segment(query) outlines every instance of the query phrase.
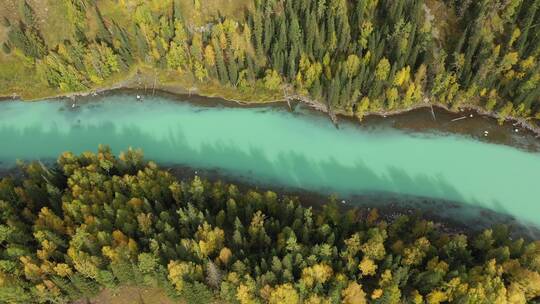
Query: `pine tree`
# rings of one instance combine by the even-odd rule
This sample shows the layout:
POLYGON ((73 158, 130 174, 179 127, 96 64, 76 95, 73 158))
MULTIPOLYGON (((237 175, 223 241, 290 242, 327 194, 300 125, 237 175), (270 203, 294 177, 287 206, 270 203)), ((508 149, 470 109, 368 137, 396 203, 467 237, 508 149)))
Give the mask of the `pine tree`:
POLYGON ((234 86, 236 86, 238 82, 238 71, 237 62, 235 59, 231 49, 227 49, 226 54, 228 59, 227 64, 228 76, 230 83, 234 86))
POLYGON ((27 26, 30 27, 34 27, 35 25, 35 14, 33 9, 28 3, 26 0, 22 0, 24 1, 19 1, 19 13, 21 17, 22 22, 27 26))
POLYGON ((11 48, 7 42, 3 42, 5 43, 2 43, 2 49, 5 54, 10 54, 11 52, 11 48))
POLYGON ((209 286, 215 289, 217 289, 221 286, 222 276, 220 269, 213 262, 209 261, 206 265, 206 281, 209 286))
POLYGON ((220 43, 218 42, 216 38, 212 38, 212 45, 215 51, 218 75, 220 80, 222 84, 225 84, 230 83, 229 77, 228 75, 228 71, 225 64, 225 60, 223 54, 220 43))
POLYGON ((112 36, 105 22, 104 18, 103 18, 99 9, 96 4, 95 8, 95 12, 97 17, 98 32, 97 30, 96 39, 99 41, 105 42, 109 45, 112 45, 112 36))

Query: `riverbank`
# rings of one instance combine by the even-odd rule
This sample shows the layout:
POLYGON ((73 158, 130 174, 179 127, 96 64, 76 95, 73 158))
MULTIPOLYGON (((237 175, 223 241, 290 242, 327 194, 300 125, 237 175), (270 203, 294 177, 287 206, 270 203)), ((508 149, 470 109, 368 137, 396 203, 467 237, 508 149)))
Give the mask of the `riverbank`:
MULTIPOLYGON (((60 98, 67 98, 72 100, 79 97, 92 97, 117 91, 132 91, 142 96, 167 93, 178 99, 183 99, 187 97, 198 102, 206 103, 203 99, 212 99, 212 103, 220 99, 229 102, 226 106, 254 107, 278 104, 292 109, 292 105, 299 102, 312 109, 326 114, 337 127, 341 119, 358 122, 354 115, 343 110, 332 110, 325 104, 307 97, 293 93, 288 93, 291 89, 283 90, 281 94, 269 94, 265 92, 261 94, 251 94, 251 98, 234 89, 227 88, 212 84, 201 85, 192 79, 172 80, 177 78, 180 74, 151 74, 148 68, 137 67, 129 71, 124 80, 117 81, 101 88, 80 92, 68 93, 29 99, 28 101, 60 98)), ((477 105, 463 105, 455 110, 443 104, 431 103, 426 98, 423 103, 419 103, 407 108, 392 110, 370 111, 364 114, 363 121, 373 117, 380 117, 384 118, 400 116, 418 110, 425 109, 432 112, 434 120, 438 120, 433 109, 440 109, 456 115, 455 120, 472 118, 476 116, 488 117, 498 122, 501 118, 499 113, 488 111, 477 105)), ((528 119, 513 117, 506 117, 503 122, 512 125, 512 130, 529 132, 536 138, 540 138, 540 125, 532 118, 528 119)), ((12 96, 0 96, 0 101, 21 99, 15 92, 12 96)))
MULTIPOLYGON (((496 112, 488 111, 476 105, 462 105, 457 109, 453 109, 443 104, 424 102, 405 109, 401 109, 393 111, 369 112, 365 115, 390 116, 403 114, 414 110, 423 109, 431 109, 435 107, 457 115, 462 115, 457 119, 470 117, 470 113, 465 112, 474 112, 478 115, 488 117, 498 121, 502 117, 496 112)), ((510 123, 514 126, 519 127, 535 134, 535 137, 540 138, 540 126, 536 123, 530 122, 523 118, 509 117, 503 119, 505 123, 510 123)), ((436 120, 436 116, 434 114, 434 120, 436 120)))
POLYGON ((289 113, 282 102, 260 108, 256 105, 242 106, 230 101, 192 96, 188 98, 159 91, 140 102, 136 101, 136 91, 116 90, 93 97, 78 98, 74 109, 70 99, 36 103, 8 102, 0 104, 0 137, 4 145, 0 158, 5 168, 15 165, 17 159, 32 161, 53 159, 66 150, 77 154, 94 150, 100 144, 107 144, 117 153, 131 147, 142 148, 148 157, 164 164, 182 164, 196 168, 219 169, 216 179, 258 181, 257 186, 310 196, 304 189, 325 195, 309 200, 324 204, 331 193, 338 193, 346 199, 346 205, 358 202, 365 206, 386 205, 393 210, 406 204, 421 208, 434 206, 432 214, 456 212, 458 220, 471 209, 456 208, 457 204, 482 207, 474 213, 482 214, 482 208, 536 223, 537 206, 531 204, 539 194, 534 182, 538 176, 540 155, 498 145, 482 143, 463 136, 448 136, 442 132, 467 132, 471 129, 489 129, 493 139, 502 130, 493 120, 475 118, 444 124, 439 121, 448 121, 454 115, 434 108, 438 121, 433 121, 431 111, 416 110, 404 115, 385 118, 373 116, 360 125, 342 121, 340 129, 335 129, 322 113, 297 103, 289 113), (440 127, 436 132, 404 132, 403 129, 425 128, 440 127), (468 129, 451 129, 466 125, 468 129), (177 100, 160 95, 176 96, 177 100), (243 107, 234 109, 227 106, 243 107))
MULTIPOLYGON (((493 116, 479 115, 475 110, 463 110, 456 113, 444 107, 431 107, 427 105, 419 105, 410 108, 405 111, 398 111, 379 113, 374 112, 364 117, 361 123, 353 116, 340 112, 334 114, 341 124, 349 124, 364 129, 380 127, 387 127, 420 134, 453 134, 473 138, 480 141, 511 146, 531 152, 540 152, 540 142, 537 134, 529 130, 520 128, 519 132, 515 132, 516 126, 510 122, 500 126, 493 116), (489 137, 485 132, 489 131, 489 137)), ((263 102, 246 101, 204 95, 183 90, 181 86, 164 87, 159 85, 155 88, 148 87, 146 82, 133 77, 131 80, 99 91, 87 92, 67 95, 60 95, 50 99, 57 99, 64 100, 70 109, 74 105, 78 106, 88 103, 99 102, 110 96, 119 95, 132 95, 134 101, 143 102, 154 97, 163 97, 181 103, 190 103, 197 106, 211 107, 244 108, 275 108, 307 115, 326 116, 328 111, 325 105, 309 99, 300 99, 289 94, 290 100, 270 100, 263 102), (140 95, 140 101, 135 97, 140 95)))
MULTIPOLYGON (((167 171, 180 180, 189 183, 197 176, 210 182, 222 182, 236 185, 240 191, 245 192, 252 190, 262 193, 269 191, 275 192, 278 196, 280 201, 290 198, 297 199, 301 205, 319 210, 331 203, 343 213, 352 210, 359 210, 361 218, 365 218, 372 209, 377 209, 380 218, 390 223, 402 216, 413 216, 434 222, 437 229, 443 232, 451 234, 463 234, 471 236, 477 234, 483 230, 491 228, 498 224, 504 224, 510 227, 515 237, 522 237, 528 240, 540 239, 540 228, 523 224, 510 215, 503 214, 481 207, 469 206, 459 202, 432 198, 394 193, 379 193, 342 197, 291 187, 266 184, 254 181, 246 177, 231 175, 216 169, 203 169, 180 165, 174 165, 160 164, 160 168, 167 171), (457 216, 460 214, 467 214, 467 216, 457 216)), ((7 169, 0 168, 0 179, 6 177, 23 178, 24 174, 18 167, 7 169)), ((42 161, 43 165, 49 168, 54 168, 57 163, 53 160, 42 161)))
POLYGON ((474 235, 485 229, 491 228, 498 224, 504 224, 510 226, 515 237, 523 237, 529 240, 535 240, 540 239, 540 228, 523 224, 510 215, 500 213, 481 207, 466 205, 464 203, 440 199, 395 193, 374 193, 362 195, 355 195, 348 197, 341 197, 308 190, 285 186, 280 186, 258 183, 247 177, 231 175, 216 169, 208 170, 186 166, 172 165, 162 165, 163 168, 182 181, 191 180, 196 176, 212 182, 222 181, 234 184, 242 191, 256 190, 261 193, 268 191, 276 192, 280 198, 289 197, 297 198, 303 206, 319 209, 330 203, 334 203, 337 208, 343 212, 359 209, 364 217, 373 209, 377 209, 380 217, 388 222, 392 222, 401 216, 416 216, 434 222, 436 227, 441 231, 452 234, 459 234, 474 235))

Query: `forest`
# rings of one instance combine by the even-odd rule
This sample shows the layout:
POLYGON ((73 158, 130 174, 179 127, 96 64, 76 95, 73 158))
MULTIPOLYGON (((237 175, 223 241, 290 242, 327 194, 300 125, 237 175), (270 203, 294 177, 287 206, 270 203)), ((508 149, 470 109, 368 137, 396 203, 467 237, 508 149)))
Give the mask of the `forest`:
POLYGON ((74 299, 90 298, 104 289, 113 290, 122 286, 151 286, 165 290, 170 297, 183 299, 187 303, 308 303, 312 304, 333 303, 358 304, 365 303, 533 303, 540 300, 540 243, 516 237, 507 226, 499 225, 474 234, 444 232, 440 225, 416 215, 403 215, 387 221, 374 209, 357 208, 339 209, 335 200, 320 206, 305 206, 297 198, 280 195, 270 191, 239 190, 237 186, 218 181, 210 182, 198 177, 180 179, 143 157, 142 151, 131 149, 115 157, 108 147, 100 146, 97 153, 85 152, 78 156, 68 152, 61 154, 54 166, 46 166, 39 162, 19 163, 21 173, 0 179, 0 303, 69 303, 74 299))
POLYGON ((59 0, 55 7, 45 8, 60 15, 62 22, 55 28, 58 33, 53 40, 51 25, 37 20, 43 17, 44 9, 37 1, 21 0, 12 13, 7 9, 1 26, 7 34, 3 42, 0 36, 4 57, 24 65, 44 83, 58 92, 85 91, 103 86, 135 69, 150 67, 155 70, 173 72, 172 79, 190 79, 200 88, 211 84, 250 96, 267 92, 299 95, 327 105, 337 112, 361 118, 367 113, 410 108, 420 104, 442 105, 454 109, 464 106, 472 106, 498 113, 501 122, 510 117, 522 118, 534 122, 540 119, 540 27, 540 0, 286 0, 203 1, 199 0, 121 0, 111 1, 89 0, 59 0))

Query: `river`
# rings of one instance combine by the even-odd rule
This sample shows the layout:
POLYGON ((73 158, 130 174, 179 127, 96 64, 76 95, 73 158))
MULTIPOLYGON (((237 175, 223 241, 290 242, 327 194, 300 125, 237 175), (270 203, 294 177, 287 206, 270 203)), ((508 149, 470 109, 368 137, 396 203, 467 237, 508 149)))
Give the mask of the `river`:
MULTIPOLYGON (((423 129, 418 126, 419 122, 431 118, 431 113, 417 114, 405 124, 401 118, 377 118, 363 125, 342 119, 338 130, 327 118, 300 107, 293 113, 282 107, 230 107, 184 102, 163 96, 146 97, 143 102, 138 102, 132 94, 117 93, 80 101, 74 109, 69 100, 50 100, 30 103, 15 101, 0 102, 0 167, 7 168, 13 166, 16 160, 51 160, 66 149, 75 153, 97 150, 98 144, 108 144, 116 153, 130 146, 144 149, 145 157, 163 164, 188 166, 193 168, 218 170, 224 174, 242 180, 327 194, 337 194, 348 204, 354 204, 359 197, 411 196, 449 201, 467 207, 465 213, 484 209, 516 218, 519 222, 540 227, 540 154, 534 149, 538 141, 529 140, 523 144, 523 137, 508 135, 499 141, 517 141, 519 148, 502 143, 481 141, 483 131, 474 129, 477 134, 460 134, 459 130, 447 132, 450 117, 438 116, 440 128, 423 129), (426 119, 417 118, 426 114, 426 119)), ((491 128, 491 134, 505 134, 491 121, 480 125, 491 128)), ((450 213, 452 208, 442 205, 437 212, 450 213)))

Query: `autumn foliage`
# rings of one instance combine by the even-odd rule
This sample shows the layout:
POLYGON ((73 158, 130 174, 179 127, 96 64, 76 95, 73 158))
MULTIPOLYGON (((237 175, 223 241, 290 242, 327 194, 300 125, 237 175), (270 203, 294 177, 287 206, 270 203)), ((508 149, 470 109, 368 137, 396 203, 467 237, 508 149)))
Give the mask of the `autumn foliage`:
POLYGON ((278 195, 272 192, 241 191, 234 185, 219 182, 211 183, 196 177, 190 180, 179 180, 153 163, 144 161, 140 151, 130 150, 116 158, 108 148, 102 147, 97 153, 61 154, 55 166, 47 167, 39 163, 24 164, 22 176, 0 179, 0 301, 4 303, 65 303, 94 295, 103 288, 114 289, 121 285, 140 285, 162 288, 172 297, 181 297, 190 303, 207 303, 218 299, 231 303, 449 303, 529 303, 540 296, 540 243, 511 237, 507 227, 498 226, 476 235, 443 233, 433 223, 414 216, 402 216, 390 222, 382 220, 377 212, 360 209, 339 210, 333 201, 322 208, 303 207, 296 198, 278 195))

